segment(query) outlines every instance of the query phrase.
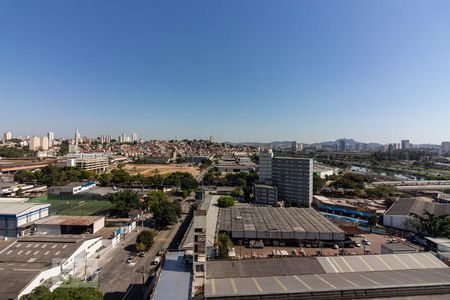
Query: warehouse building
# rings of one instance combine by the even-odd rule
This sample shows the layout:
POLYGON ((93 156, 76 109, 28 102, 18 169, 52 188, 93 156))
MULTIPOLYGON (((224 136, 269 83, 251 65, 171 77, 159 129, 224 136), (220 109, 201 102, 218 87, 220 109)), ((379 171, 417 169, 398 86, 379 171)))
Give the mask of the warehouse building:
POLYGON ((450 203, 443 203, 435 202, 433 199, 425 197, 414 197, 410 198, 402 198, 396 201, 385 213, 383 217, 383 226, 392 227, 398 229, 410 231, 417 231, 415 226, 416 220, 413 216, 415 215, 420 216, 425 216, 425 211, 436 216, 450 216, 450 203))
POLYGON ((16 237, 22 235, 24 232, 29 231, 33 222, 48 216, 49 212, 50 204, 42 203, 25 203, 7 202, 3 202, 0 206, 0 236, 7 237, 16 237))
POLYGON ((313 209, 309 208, 290 208, 268 207, 233 207, 220 209, 218 222, 219 232, 224 232, 229 234, 232 239, 261 239, 266 241, 277 240, 300 243, 304 241, 345 241, 345 233, 330 221, 313 209))
POLYGON ((309 300, 322 299, 342 299, 381 298, 427 295, 443 295, 441 299, 445 299, 444 295, 450 293, 450 268, 430 253, 412 253, 408 254, 357 255, 332 257, 314 257, 276 258, 249 260, 223 260, 207 261, 206 268, 205 299, 305 299, 309 300))
POLYGON ((53 234, 59 235, 60 234, 79 234, 88 233, 93 234, 103 228, 105 224, 105 216, 67 216, 53 215, 42 219, 35 222, 35 227, 36 231, 40 233, 53 234))
POLYGON ((47 286, 52 290, 57 287, 71 276, 83 276, 97 266, 87 265, 87 259, 92 256, 102 245, 101 237, 97 237, 88 235, 90 236, 75 236, 67 237, 63 236, 55 237, 28 237, 20 238, 0 250, 0 299, 19 299, 24 295, 31 293, 35 288, 43 284, 47 286))

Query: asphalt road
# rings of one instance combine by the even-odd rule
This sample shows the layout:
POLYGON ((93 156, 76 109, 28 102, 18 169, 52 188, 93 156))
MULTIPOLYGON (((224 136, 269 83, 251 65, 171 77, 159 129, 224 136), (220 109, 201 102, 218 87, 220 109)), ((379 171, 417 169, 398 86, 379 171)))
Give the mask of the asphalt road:
POLYGON ((155 239, 155 243, 145 256, 138 259, 134 265, 126 264, 127 257, 132 254, 131 250, 135 242, 136 237, 139 231, 133 232, 128 235, 125 242, 123 242, 110 251, 105 259, 106 264, 103 265, 103 271, 98 278, 100 291, 104 294, 104 299, 109 300, 122 299, 130 286, 140 286, 142 289, 142 282, 147 280, 149 276, 153 274, 154 266, 150 264, 154 259, 158 251, 162 248, 167 248, 178 230, 180 223, 177 223, 167 230, 160 231, 155 239), (144 277, 142 272, 144 268, 144 277))

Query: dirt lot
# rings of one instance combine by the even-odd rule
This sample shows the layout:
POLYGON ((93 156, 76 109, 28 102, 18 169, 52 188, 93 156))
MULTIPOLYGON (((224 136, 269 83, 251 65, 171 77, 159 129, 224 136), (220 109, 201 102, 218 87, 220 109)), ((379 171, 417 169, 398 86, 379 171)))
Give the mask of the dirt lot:
MULTIPOLYGON (((316 255, 317 248, 313 247, 309 248, 305 247, 282 247, 266 246, 262 249, 252 249, 245 246, 234 245, 235 251, 237 257, 250 257, 254 256, 259 257, 267 257, 272 255, 272 250, 285 250, 291 255, 293 249, 299 250, 303 249, 307 256, 311 256, 316 255)), ((352 239, 360 243, 361 247, 350 248, 348 247, 344 248, 348 255, 354 254, 358 254, 360 255, 364 254, 364 246, 361 241, 361 240, 365 238, 372 244, 369 246, 365 246, 365 249, 370 251, 372 254, 377 254, 381 253, 381 245, 387 243, 388 237, 382 235, 372 234, 364 234, 364 237, 356 237, 352 239)), ((324 256, 334 256, 339 254, 337 253, 344 254, 340 251, 329 247, 325 247, 321 249, 324 256)))
POLYGON ((127 164, 124 169, 131 175, 135 175, 139 173, 145 176, 152 176, 158 174, 165 174, 175 172, 190 172, 193 176, 197 176, 200 172, 199 168, 191 166, 187 164, 127 164))

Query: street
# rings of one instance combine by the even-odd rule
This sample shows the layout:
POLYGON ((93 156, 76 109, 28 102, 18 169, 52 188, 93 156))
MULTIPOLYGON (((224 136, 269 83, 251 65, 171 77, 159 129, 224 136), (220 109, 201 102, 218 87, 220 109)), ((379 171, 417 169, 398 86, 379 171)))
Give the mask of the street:
POLYGON ((139 256, 135 265, 126 264, 126 259, 132 252, 137 235, 141 229, 139 226, 138 231, 130 233, 126 238, 126 242, 122 242, 113 249, 107 253, 106 257, 100 260, 100 265, 104 268, 98 279, 100 291, 104 294, 104 298, 108 300, 115 300, 122 299, 130 285, 142 286, 143 281, 145 282, 153 272, 154 266, 150 264, 154 259, 158 251, 163 248, 167 248, 178 230, 181 223, 179 222, 168 229, 159 232, 151 249, 141 259, 139 256), (144 266, 144 279, 142 272, 144 266))

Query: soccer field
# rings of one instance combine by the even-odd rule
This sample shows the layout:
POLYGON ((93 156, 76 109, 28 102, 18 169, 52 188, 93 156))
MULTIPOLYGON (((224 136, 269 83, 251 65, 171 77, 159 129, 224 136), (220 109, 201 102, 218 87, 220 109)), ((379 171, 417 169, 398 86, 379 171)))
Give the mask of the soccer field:
POLYGON ((42 197, 34 198, 27 201, 37 203, 42 202, 51 204, 50 213, 54 214, 63 215, 77 215, 81 216, 94 215, 103 215, 108 213, 108 212, 113 206, 111 202, 103 200, 49 200, 46 195, 42 197))

